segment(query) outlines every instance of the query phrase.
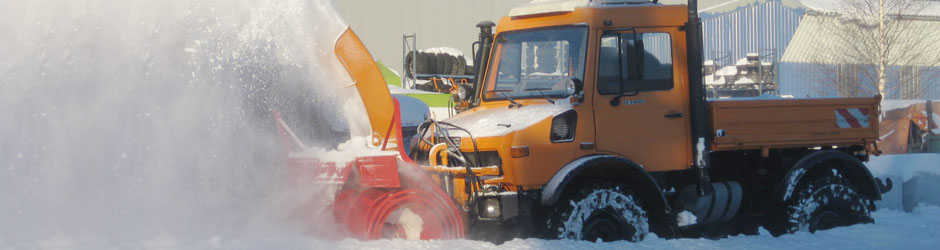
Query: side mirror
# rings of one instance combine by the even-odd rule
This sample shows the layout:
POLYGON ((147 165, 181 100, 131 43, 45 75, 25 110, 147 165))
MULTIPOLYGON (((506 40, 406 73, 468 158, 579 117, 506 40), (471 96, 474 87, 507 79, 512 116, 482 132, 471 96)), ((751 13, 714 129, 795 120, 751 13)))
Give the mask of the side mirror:
POLYGON ((578 78, 574 77, 570 77, 566 84, 567 93, 571 99, 571 102, 573 105, 582 103, 584 96, 583 92, 584 84, 582 80, 578 78))
POLYGON ((574 77, 571 77, 571 82, 574 88, 574 93, 571 94, 580 93, 583 91, 584 84, 582 80, 578 78, 574 77))

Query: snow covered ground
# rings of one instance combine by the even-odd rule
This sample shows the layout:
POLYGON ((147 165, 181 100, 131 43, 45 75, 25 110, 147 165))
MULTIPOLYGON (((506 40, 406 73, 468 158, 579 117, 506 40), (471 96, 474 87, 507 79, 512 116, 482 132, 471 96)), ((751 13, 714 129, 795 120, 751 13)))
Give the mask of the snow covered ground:
MULTIPOLYGON (((31 228, 37 225, 0 224, 0 230, 9 233, 0 236, 0 249, 575 249, 579 250, 625 248, 652 249, 934 249, 940 242, 940 207, 933 205, 920 205, 910 213, 884 208, 872 213, 875 223, 833 229, 812 234, 805 232, 774 237, 763 229, 758 236, 732 236, 718 240, 706 239, 663 239, 653 235, 638 243, 624 242, 589 242, 558 240, 516 239, 498 245, 487 242, 467 240, 445 240, 423 241, 392 240, 364 241, 336 238, 316 238, 302 230, 293 222, 283 220, 283 204, 276 199, 289 197, 275 197, 261 202, 264 205, 254 208, 250 213, 240 214, 229 211, 216 211, 222 214, 236 214, 250 217, 232 228, 207 227, 198 223, 212 222, 195 218, 192 224, 155 225, 160 227, 159 233, 144 235, 130 231, 108 230, 114 225, 125 225, 119 217, 76 228, 66 224, 60 225, 55 224, 39 226, 59 232, 38 238, 33 235, 19 236, 15 233, 18 228, 31 228)), ((869 164, 875 174, 896 176, 895 187, 900 187, 903 180, 937 173, 935 161, 940 155, 932 154, 911 155, 874 157, 869 164)), ((132 225, 138 227, 147 228, 152 225, 132 225)))
POLYGON ((577 249, 581 250, 626 248, 643 249, 908 249, 935 249, 940 242, 940 206, 918 207, 912 214, 891 210, 881 210, 873 213, 876 223, 834 229, 813 234, 803 232, 779 237, 772 237, 765 230, 758 236, 734 236, 719 240, 701 239, 663 239, 653 236, 639 243, 623 242, 601 243, 557 240, 517 239, 498 245, 486 242, 466 240, 450 240, 418 241, 396 240, 362 241, 349 239, 341 240, 325 240, 306 237, 299 235, 286 235, 263 237, 252 236, 241 238, 212 237, 201 240, 184 241, 169 235, 159 235, 147 240, 131 242, 124 242, 119 239, 109 239, 84 236, 80 233, 60 235, 36 242, 12 242, 0 236, 0 249, 453 249, 577 249))
POLYGON ((889 210, 874 212, 875 223, 835 229, 815 233, 799 233, 775 238, 764 230, 760 236, 734 236, 720 240, 700 239, 682 239, 668 240, 655 237, 650 237, 640 243, 623 242, 601 243, 552 240, 518 239, 499 245, 483 242, 463 240, 418 242, 396 241, 379 241, 365 242, 350 240, 333 243, 335 248, 350 249, 519 249, 611 249, 620 248, 643 249, 934 249, 940 241, 940 207, 920 207, 912 213, 907 213, 889 210))

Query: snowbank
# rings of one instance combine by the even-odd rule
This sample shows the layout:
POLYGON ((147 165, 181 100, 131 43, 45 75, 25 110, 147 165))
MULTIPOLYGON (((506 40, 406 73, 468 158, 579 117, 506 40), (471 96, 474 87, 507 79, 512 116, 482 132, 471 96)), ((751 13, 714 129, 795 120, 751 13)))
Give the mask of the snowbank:
POLYGON ((940 154, 932 154, 928 153, 925 154, 884 155, 870 158, 870 161, 866 164, 871 172, 873 176, 900 176, 903 180, 895 180, 896 184, 900 182, 906 182, 918 175, 927 174, 932 174, 940 176, 940 154))

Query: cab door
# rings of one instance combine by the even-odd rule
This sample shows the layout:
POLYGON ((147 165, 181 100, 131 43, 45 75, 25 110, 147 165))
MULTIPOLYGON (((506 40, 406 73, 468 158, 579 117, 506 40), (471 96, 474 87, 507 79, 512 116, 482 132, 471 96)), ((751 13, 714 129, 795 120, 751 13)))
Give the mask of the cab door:
POLYGON ((675 62, 681 62, 684 71, 684 60, 677 56, 680 42, 676 37, 677 28, 663 29, 621 29, 599 32, 600 40, 597 58, 596 85, 593 101, 595 112, 596 146, 598 150, 621 155, 643 166, 648 172, 685 169, 691 164, 691 152, 688 123, 688 93, 679 70, 675 62))

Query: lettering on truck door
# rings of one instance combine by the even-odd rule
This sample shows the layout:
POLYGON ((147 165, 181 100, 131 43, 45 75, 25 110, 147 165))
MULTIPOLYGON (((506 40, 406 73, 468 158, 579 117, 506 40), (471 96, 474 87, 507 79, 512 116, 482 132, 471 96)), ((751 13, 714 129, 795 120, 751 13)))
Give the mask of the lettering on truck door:
POLYGON ((649 171, 675 170, 688 168, 690 154, 688 132, 687 88, 680 82, 681 77, 674 62, 677 58, 673 44, 677 42, 674 35, 665 29, 618 29, 614 31, 601 32, 598 49, 596 86, 593 101, 595 112, 596 140, 598 150, 616 153, 642 165, 649 171))

